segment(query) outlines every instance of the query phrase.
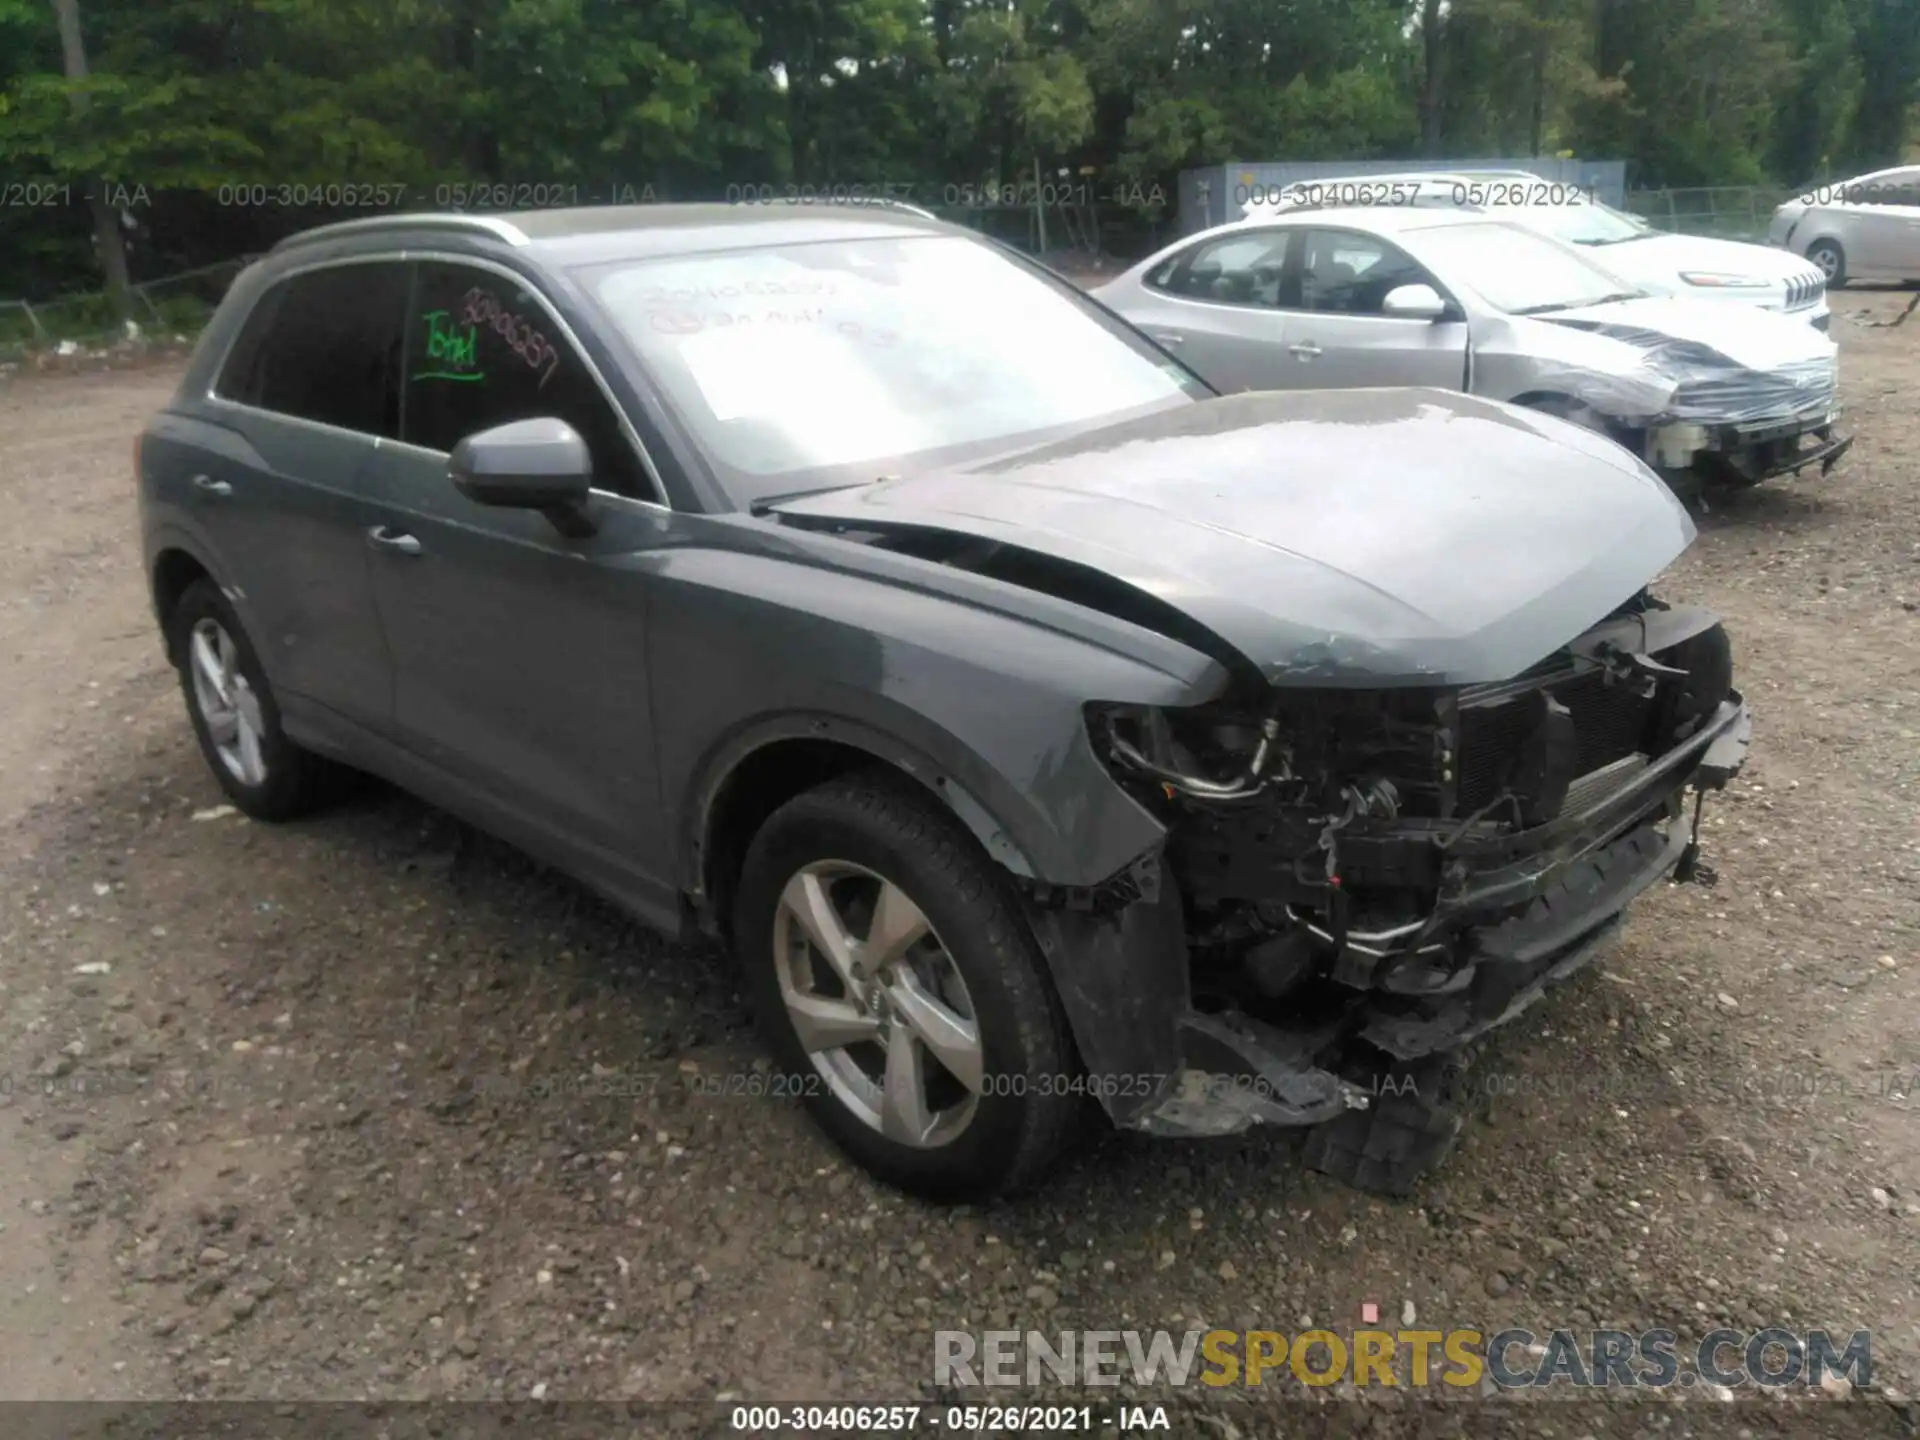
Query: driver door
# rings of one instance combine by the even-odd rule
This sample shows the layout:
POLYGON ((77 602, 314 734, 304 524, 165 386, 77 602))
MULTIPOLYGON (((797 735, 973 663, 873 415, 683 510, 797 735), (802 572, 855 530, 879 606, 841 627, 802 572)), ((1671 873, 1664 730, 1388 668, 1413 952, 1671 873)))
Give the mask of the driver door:
POLYGON ((1386 315, 1385 296, 1404 285, 1428 285, 1447 300, 1448 292, 1417 262, 1382 237, 1351 230, 1317 227, 1303 230, 1287 276, 1285 303, 1290 307, 1288 353, 1294 364, 1287 372, 1293 388, 1344 388, 1386 386, 1425 386, 1459 391, 1466 389, 1469 328, 1464 313, 1455 307, 1438 320, 1386 315))
POLYGON ((373 486, 380 513, 367 535, 376 601, 393 656, 395 738, 438 784, 488 810, 491 825, 537 849, 562 849, 567 866, 643 910, 671 905, 672 887, 651 732, 647 654, 648 578, 634 557, 661 546, 670 517, 596 376, 542 296, 506 272, 450 261, 418 262, 406 315, 401 443, 383 446, 373 486), (465 435, 536 415, 563 419, 585 438, 594 460, 596 534, 569 539, 539 512, 479 505, 458 493, 448 475, 449 452, 465 435))

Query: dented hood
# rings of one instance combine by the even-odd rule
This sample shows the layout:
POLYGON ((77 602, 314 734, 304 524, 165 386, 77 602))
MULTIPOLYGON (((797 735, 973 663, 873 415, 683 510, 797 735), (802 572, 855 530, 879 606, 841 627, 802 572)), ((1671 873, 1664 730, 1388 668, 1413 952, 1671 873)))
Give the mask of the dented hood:
POLYGON ((1686 513, 1653 472, 1612 442, 1559 419, 1448 391, 1399 389, 1240 394, 1162 411, 979 465, 818 494, 771 507, 790 523, 857 531, 936 530, 993 540, 1108 574, 1183 612, 1278 685, 1469 684, 1507 678, 1554 651, 1627 600, 1687 547, 1695 531, 1686 513))

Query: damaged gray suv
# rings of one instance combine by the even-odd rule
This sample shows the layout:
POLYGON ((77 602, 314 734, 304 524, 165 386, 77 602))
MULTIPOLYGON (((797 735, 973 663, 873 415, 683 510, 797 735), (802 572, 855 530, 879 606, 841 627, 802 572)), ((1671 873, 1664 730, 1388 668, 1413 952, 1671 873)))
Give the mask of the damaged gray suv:
POLYGON ((670 935, 725 939, 784 1082, 842 1148, 886 1180, 932 1196, 987 1196, 1040 1178, 1097 1106, 1123 1128, 1185 1138, 1274 1126, 1298 1134, 1305 1162, 1366 1188, 1405 1194, 1461 1127, 1448 1087, 1463 1052, 1601 950, 1641 891, 1696 869, 1700 798, 1741 766, 1749 725, 1717 618, 1647 591, 1695 532, 1658 477, 1620 447, 1565 420, 1462 394, 1412 389, 1218 396, 1140 334, 1051 273, 909 208, 770 206, 393 216, 314 230, 281 245, 239 279, 138 453, 145 554, 155 608, 201 749, 233 804, 261 820, 301 814, 345 767, 378 773, 553 863, 670 935))

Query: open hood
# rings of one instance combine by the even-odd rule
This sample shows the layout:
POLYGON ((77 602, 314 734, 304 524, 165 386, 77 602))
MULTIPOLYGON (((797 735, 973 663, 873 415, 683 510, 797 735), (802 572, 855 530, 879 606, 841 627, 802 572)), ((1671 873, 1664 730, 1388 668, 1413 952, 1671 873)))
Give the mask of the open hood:
POLYGON ((855 532, 933 531, 993 541, 1118 580, 1203 627, 1276 685, 1461 685, 1511 677, 1563 645, 1642 589, 1693 540, 1693 523, 1655 474, 1614 443, 1568 422, 1492 401, 1433 389, 1360 390, 1239 394, 1167 410, 978 465, 796 498, 770 507, 786 523, 855 532))

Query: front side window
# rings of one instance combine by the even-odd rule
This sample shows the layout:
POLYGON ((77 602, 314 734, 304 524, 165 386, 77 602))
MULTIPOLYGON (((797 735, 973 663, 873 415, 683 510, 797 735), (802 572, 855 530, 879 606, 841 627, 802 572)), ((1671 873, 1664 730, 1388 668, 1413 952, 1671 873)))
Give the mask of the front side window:
POLYGON ((405 441, 448 453, 465 437, 496 426, 532 418, 557 418, 582 436, 593 458, 595 485, 618 493, 649 498, 654 493, 612 408, 580 354, 557 328, 542 301, 521 283, 496 272, 450 262, 422 261, 406 322, 405 441))
POLYGON ((1170 257, 1146 277, 1147 286, 1190 299, 1273 308, 1281 305, 1280 292, 1289 232, 1285 230, 1266 230, 1224 236, 1198 244, 1170 257))
POLYGON ((1384 300, 1391 291, 1405 285, 1436 285, 1432 277, 1406 254, 1383 239, 1351 231, 1316 228, 1306 233, 1301 279, 1301 308, 1314 312, 1377 316, 1384 314, 1384 300))
POLYGON ((389 439, 399 436, 398 376, 401 354, 400 318, 407 296, 407 268, 396 261, 338 265, 297 275, 273 287, 256 305, 230 353, 215 391, 223 398, 290 416, 389 439))
POLYGON ((956 236, 888 236, 820 241, 691 256, 610 262, 581 269, 584 285, 644 363, 737 504, 832 482, 857 483, 906 469, 1006 451, 1208 395, 1205 385, 1067 285, 1017 263, 980 241, 956 236))

